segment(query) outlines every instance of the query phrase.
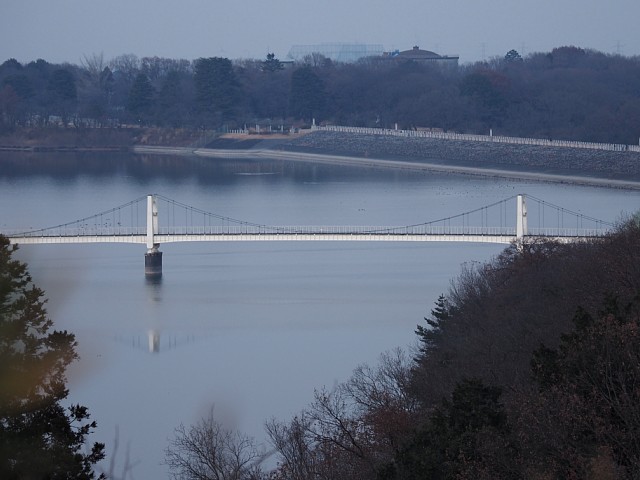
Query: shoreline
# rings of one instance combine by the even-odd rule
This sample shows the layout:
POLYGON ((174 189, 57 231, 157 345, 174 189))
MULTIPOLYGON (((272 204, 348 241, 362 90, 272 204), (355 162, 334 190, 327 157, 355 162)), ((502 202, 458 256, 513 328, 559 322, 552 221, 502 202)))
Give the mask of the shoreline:
POLYGON ((398 160, 370 157, 363 157, 334 154, 301 152, 293 150, 259 149, 213 149, 201 148, 148 146, 136 145, 131 151, 138 154, 174 155, 195 156, 214 158, 254 159, 258 158, 336 165, 393 169, 412 171, 428 171, 520 180, 530 180, 554 183, 583 185, 634 190, 640 190, 640 181, 611 179, 608 178, 538 172, 530 170, 515 170, 479 167, 468 165, 455 165, 418 161, 398 160))
POLYGON ((266 137, 222 135, 204 147, 193 145, 180 147, 181 142, 164 135, 165 145, 139 143, 146 138, 128 138, 134 142, 127 144, 116 142, 90 142, 86 144, 30 145, 16 143, 0 145, 0 153, 16 152, 21 153, 125 153, 157 155, 192 156, 233 159, 270 159, 287 161, 421 172, 436 172, 563 184, 587 185, 640 191, 640 154, 620 152, 592 152, 571 148, 538 147, 444 140, 385 137, 378 135, 367 135, 318 131, 301 133, 291 136, 266 137))

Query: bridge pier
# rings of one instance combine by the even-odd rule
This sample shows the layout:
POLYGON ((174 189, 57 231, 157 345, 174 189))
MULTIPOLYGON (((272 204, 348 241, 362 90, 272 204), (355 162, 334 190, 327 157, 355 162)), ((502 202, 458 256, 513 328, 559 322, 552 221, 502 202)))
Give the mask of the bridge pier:
POLYGON ((145 253, 145 277, 158 277, 162 276, 162 252, 157 249, 156 247, 145 253))

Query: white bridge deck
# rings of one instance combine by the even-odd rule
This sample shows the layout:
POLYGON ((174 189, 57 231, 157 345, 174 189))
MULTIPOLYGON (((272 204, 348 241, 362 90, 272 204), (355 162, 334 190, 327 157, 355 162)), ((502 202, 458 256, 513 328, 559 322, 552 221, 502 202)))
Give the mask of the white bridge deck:
MULTIPOLYGON (((210 227, 194 228, 174 228, 170 231, 155 233, 153 243, 158 244, 185 242, 242 242, 271 241, 321 241, 394 242, 455 242, 508 244, 518 240, 514 228, 468 227, 432 228, 421 231, 401 231, 395 227, 330 227, 275 227, 273 231, 253 231, 241 228, 216 231, 210 227)), ((85 231, 70 231, 54 233, 48 232, 42 235, 9 236, 10 242, 25 245, 40 244, 119 243, 146 244, 148 240, 146 232, 107 228, 99 232, 85 231)), ((551 239, 562 242, 582 241, 602 235, 600 231, 585 229, 542 229, 528 232, 527 238, 551 239)))

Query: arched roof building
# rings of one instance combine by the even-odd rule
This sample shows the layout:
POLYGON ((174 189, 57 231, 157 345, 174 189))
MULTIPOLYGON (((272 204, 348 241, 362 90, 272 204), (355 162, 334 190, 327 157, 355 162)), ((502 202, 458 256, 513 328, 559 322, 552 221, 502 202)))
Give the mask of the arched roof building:
POLYGON ((434 52, 426 50, 421 50, 418 46, 414 46, 411 50, 388 52, 384 55, 392 59, 408 61, 425 62, 431 62, 443 65, 448 65, 457 66, 459 58, 459 56, 440 55, 434 52))

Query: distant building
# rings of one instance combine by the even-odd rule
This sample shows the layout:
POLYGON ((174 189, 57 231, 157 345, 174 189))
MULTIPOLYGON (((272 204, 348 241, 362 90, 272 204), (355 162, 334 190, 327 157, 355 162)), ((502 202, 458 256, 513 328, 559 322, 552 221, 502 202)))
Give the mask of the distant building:
POLYGON ((315 53, 320 54, 334 62, 353 63, 362 58, 374 56, 379 57, 383 55, 384 50, 382 45, 374 44, 344 43, 324 43, 313 45, 293 45, 286 58, 295 61, 301 61, 306 57, 315 53))
POLYGON ((381 44, 337 43, 323 43, 314 45, 296 45, 292 46, 286 58, 282 63, 289 62, 298 62, 314 54, 319 54, 335 62, 349 63, 353 63, 363 58, 370 57, 374 57, 390 59, 401 61, 414 61, 424 63, 432 63, 440 66, 453 67, 457 67, 459 56, 441 55, 431 51, 423 50, 416 46, 409 50, 401 51, 397 50, 389 52, 385 52, 381 44))
POLYGON ((414 46, 411 50, 387 52, 383 53, 384 57, 397 60, 412 61, 424 63, 433 63, 444 66, 457 66, 458 64, 459 56, 440 55, 431 51, 421 50, 418 46, 414 46))

